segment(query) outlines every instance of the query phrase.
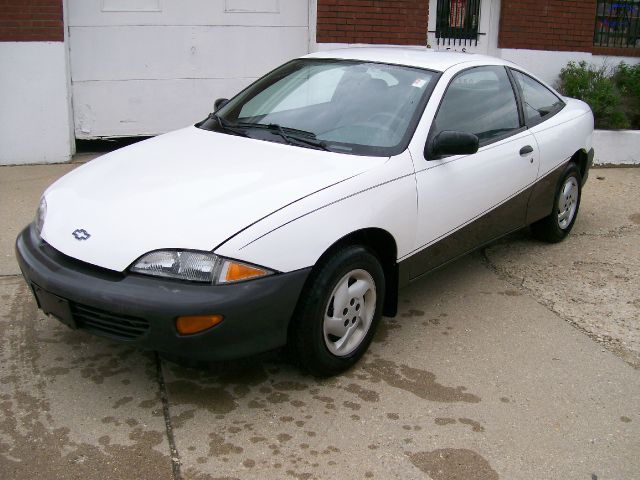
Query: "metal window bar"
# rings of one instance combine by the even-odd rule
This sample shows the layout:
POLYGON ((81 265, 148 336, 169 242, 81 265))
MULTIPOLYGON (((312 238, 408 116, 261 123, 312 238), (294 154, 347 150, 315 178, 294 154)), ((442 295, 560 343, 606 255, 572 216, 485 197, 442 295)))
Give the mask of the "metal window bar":
POLYGON ((628 0, 608 1, 598 0, 597 5, 593 44, 596 46, 622 48, 640 48, 640 0, 628 0))
POLYGON ((480 0, 437 0, 436 37, 438 45, 460 45, 469 46, 478 44, 478 30, 480 10, 480 0))

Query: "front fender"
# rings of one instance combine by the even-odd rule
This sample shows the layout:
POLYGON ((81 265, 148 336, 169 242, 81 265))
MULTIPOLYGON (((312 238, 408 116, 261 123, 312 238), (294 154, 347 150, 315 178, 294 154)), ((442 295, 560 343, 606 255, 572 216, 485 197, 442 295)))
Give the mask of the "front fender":
POLYGON ((216 254, 268 267, 283 272, 296 270, 314 265, 324 252, 340 239, 353 232, 367 228, 378 228, 389 232, 396 241, 398 257, 411 252, 415 242, 417 207, 417 196, 413 164, 408 151, 390 159, 382 165, 349 180, 317 193, 278 212, 241 232, 215 250, 216 254))

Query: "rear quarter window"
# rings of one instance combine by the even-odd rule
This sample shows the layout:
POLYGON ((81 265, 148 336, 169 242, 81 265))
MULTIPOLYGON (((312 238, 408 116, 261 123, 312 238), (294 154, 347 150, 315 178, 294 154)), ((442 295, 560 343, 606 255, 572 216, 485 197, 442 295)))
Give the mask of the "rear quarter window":
POLYGON ((549 118, 563 108, 565 104, 561 99, 542 84, 528 75, 516 70, 511 70, 522 95, 525 118, 527 125, 536 124, 549 118))

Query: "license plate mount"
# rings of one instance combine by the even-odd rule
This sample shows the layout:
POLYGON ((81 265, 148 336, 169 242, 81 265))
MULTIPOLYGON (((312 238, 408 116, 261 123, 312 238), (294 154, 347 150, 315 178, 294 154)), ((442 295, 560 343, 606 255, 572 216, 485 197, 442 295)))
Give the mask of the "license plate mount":
POLYGON ((78 328, 71 312, 70 304, 67 300, 57 296, 43 289, 36 284, 32 284, 32 289, 37 300, 39 307, 48 315, 52 316, 73 330, 78 328))

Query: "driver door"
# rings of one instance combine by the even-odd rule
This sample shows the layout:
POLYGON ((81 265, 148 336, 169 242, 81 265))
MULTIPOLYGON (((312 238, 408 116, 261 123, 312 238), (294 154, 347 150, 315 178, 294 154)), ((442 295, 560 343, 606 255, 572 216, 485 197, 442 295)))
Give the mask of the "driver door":
POLYGON ((466 131, 479 137, 479 150, 476 154, 449 156, 442 158, 415 158, 418 200, 418 219, 416 245, 408 267, 409 278, 413 279, 444 263, 524 225, 530 188, 537 176, 539 161, 536 139, 525 128, 516 95, 506 69, 501 66, 482 66, 463 70, 452 78, 443 96, 430 131, 428 143, 442 130, 466 131))

